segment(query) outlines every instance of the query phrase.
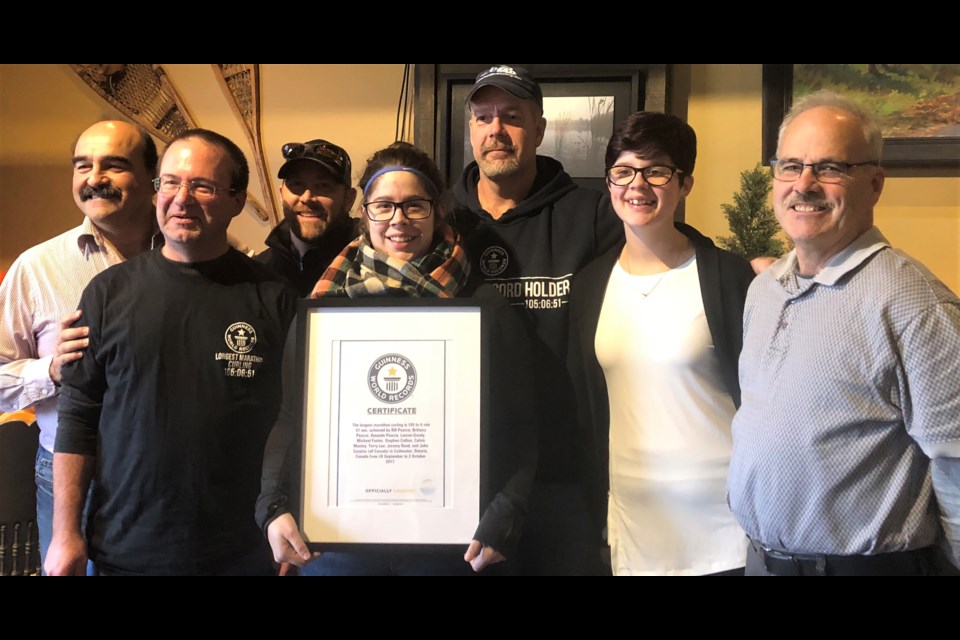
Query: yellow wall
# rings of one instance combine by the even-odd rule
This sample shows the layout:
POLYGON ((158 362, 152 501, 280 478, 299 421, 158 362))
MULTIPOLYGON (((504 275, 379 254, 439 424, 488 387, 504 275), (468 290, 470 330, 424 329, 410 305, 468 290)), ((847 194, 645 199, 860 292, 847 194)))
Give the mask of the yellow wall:
POLYGON ((86 125, 100 119, 119 117, 118 113, 87 89, 66 65, 0 65, 0 271, 4 271, 23 250, 79 224, 82 218, 71 196, 71 166, 72 144, 86 125))
MULTIPOLYGON (((70 145, 79 133, 94 120, 119 116, 64 65, 0 65, 0 270, 4 270, 21 251, 79 223, 80 215, 70 195, 70 145)), ((371 152, 393 141, 396 108, 404 65, 262 65, 263 140, 267 155, 269 190, 277 187, 275 175, 282 162, 279 150, 284 143, 322 137, 345 146, 354 161, 354 179, 371 152)), ((686 207, 687 220, 709 236, 727 235, 728 229, 719 207, 739 188, 739 173, 760 160, 761 100, 761 65, 691 65, 677 70, 689 88, 688 117, 700 140, 696 184, 686 207)), ((955 291, 960 291, 960 177, 905 177, 892 171, 876 214, 878 224, 892 242, 921 260, 955 291)), ((252 151, 207 65, 165 65, 172 83, 180 90, 199 125, 225 133, 251 156, 252 151)), ((251 248, 260 249, 270 226, 246 212, 232 226, 230 231, 251 248)), ((262 202, 268 198, 254 171, 250 188, 262 202)))
POLYGON ((739 188, 739 175, 742 170, 753 167, 760 159, 761 140, 760 65, 691 65, 687 116, 698 137, 698 156, 695 171, 695 183, 686 205, 686 221, 710 237, 729 235, 729 229, 720 209, 720 204, 731 201, 731 194, 739 188))
MULTIPOLYGON (((7 65, 0 65, 0 271, 6 270, 21 251, 80 223, 81 215, 73 202, 71 192, 71 145, 82 130, 98 119, 123 117, 78 78, 67 65, 7 65)), ((262 110, 262 138, 267 157, 268 185, 262 185, 255 171, 251 172, 251 191, 262 203, 271 197, 264 189, 277 189, 276 173, 282 163, 280 149, 284 143, 324 137, 345 147, 353 160, 355 180, 371 152, 394 141, 395 118, 404 65, 261 65, 262 110)), ((254 154, 219 87, 209 65, 164 65, 170 80, 182 96, 198 125, 221 132, 236 141, 251 159, 254 154)), ((247 210, 231 224, 231 234, 251 248, 259 250, 273 223, 263 223, 247 210)))
MULTIPOLYGON (((732 195, 739 187, 739 172, 757 164, 761 154, 761 65, 691 65, 688 119, 697 133, 699 145, 695 188, 687 202, 686 220, 711 237, 730 234, 720 208, 721 203, 732 202, 732 195)), ((890 169, 881 201, 875 211, 876 223, 893 245, 904 250, 924 263, 955 292, 960 292, 960 177, 955 169, 952 177, 929 177, 905 176, 906 170, 890 169)))
POLYGON ((879 205, 876 209, 876 223, 893 245, 905 251, 922 262, 938 277, 955 292, 960 292, 960 177, 948 178, 913 177, 892 177, 888 176, 879 205))

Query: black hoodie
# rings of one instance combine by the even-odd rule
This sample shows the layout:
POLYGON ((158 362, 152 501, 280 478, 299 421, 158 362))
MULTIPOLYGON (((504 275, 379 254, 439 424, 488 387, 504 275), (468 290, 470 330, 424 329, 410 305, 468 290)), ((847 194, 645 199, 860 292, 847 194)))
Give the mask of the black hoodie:
POLYGON ((339 219, 324 234, 319 244, 313 246, 302 258, 292 242, 289 223, 285 220, 272 230, 265 242, 268 248, 255 257, 257 261, 267 265, 288 280, 297 291, 300 297, 307 297, 326 268, 345 246, 358 235, 351 219, 339 219))
POLYGON ((565 368, 567 346, 570 287, 575 273, 623 239, 623 227, 605 194, 577 186, 556 159, 537 156, 537 176, 529 194, 519 205, 496 220, 480 206, 477 193, 479 169, 475 162, 468 166, 454 189, 457 206, 453 213, 453 223, 464 238, 474 273, 498 289, 529 322, 538 339, 534 350, 540 455, 537 478, 549 482, 578 482, 581 476, 575 449, 576 413, 572 384, 565 368))

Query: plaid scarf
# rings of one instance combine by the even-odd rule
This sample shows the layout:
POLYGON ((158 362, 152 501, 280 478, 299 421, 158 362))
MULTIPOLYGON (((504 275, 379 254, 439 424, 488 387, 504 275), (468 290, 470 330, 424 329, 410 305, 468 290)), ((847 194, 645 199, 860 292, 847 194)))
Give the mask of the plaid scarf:
POLYGON ((332 262, 318 281, 311 294, 312 298, 333 295, 355 298, 371 296, 399 296, 452 298, 464 287, 469 274, 469 265, 458 235, 449 226, 445 226, 442 239, 430 253, 409 262, 374 250, 364 236, 359 237, 348 245, 332 262))

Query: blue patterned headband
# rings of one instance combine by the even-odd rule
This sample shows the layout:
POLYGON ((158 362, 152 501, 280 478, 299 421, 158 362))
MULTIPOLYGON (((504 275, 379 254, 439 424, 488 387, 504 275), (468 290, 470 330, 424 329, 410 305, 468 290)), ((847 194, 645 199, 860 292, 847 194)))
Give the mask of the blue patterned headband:
POLYGON ((437 187, 433 185, 433 181, 420 171, 411 167, 401 166, 389 166, 381 169, 374 174, 367 183, 363 192, 364 196, 366 196, 374 183, 378 178, 387 173, 397 171, 403 171, 411 173, 417 176, 423 181, 425 185, 437 187))

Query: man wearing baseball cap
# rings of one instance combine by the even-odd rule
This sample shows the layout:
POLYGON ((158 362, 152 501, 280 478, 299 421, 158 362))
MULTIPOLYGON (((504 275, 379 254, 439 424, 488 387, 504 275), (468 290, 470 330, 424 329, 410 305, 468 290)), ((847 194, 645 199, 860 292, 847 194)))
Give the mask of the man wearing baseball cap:
POLYGON ((302 297, 309 295, 320 276, 332 260, 355 236, 349 213, 356 197, 356 190, 352 188, 351 163, 349 156, 343 148, 322 139, 316 139, 305 143, 288 143, 283 146, 282 152, 285 162, 278 172, 284 219, 270 234, 266 240, 267 249, 257 256, 257 260, 268 265, 290 281, 302 297))
POLYGON ((505 65, 497 65, 479 73, 475 79, 475 83, 466 99, 468 105, 476 93, 485 86, 495 86, 522 100, 533 100, 538 106, 541 118, 543 111, 543 97, 541 87, 525 68, 519 67, 513 67, 505 65))
POLYGON ((577 186, 557 160, 536 154, 546 128, 541 87, 525 68, 498 64, 479 73, 468 96, 470 138, 475 161, 466 167, 453 192, 458 203, 452 218, 465 239, 474 272, 493 285, 526 317, 535 332, 536 394, 540 456, 529 515, 518 554, 519 572, 532 575, 568 575, 610 573, 600 562, 601 538, 587 509, 585 479, 581 464, 572 382, 566 371, 567 334, 570 287, 577 271, 622 240, 623 227, 604 194, 577 186))

